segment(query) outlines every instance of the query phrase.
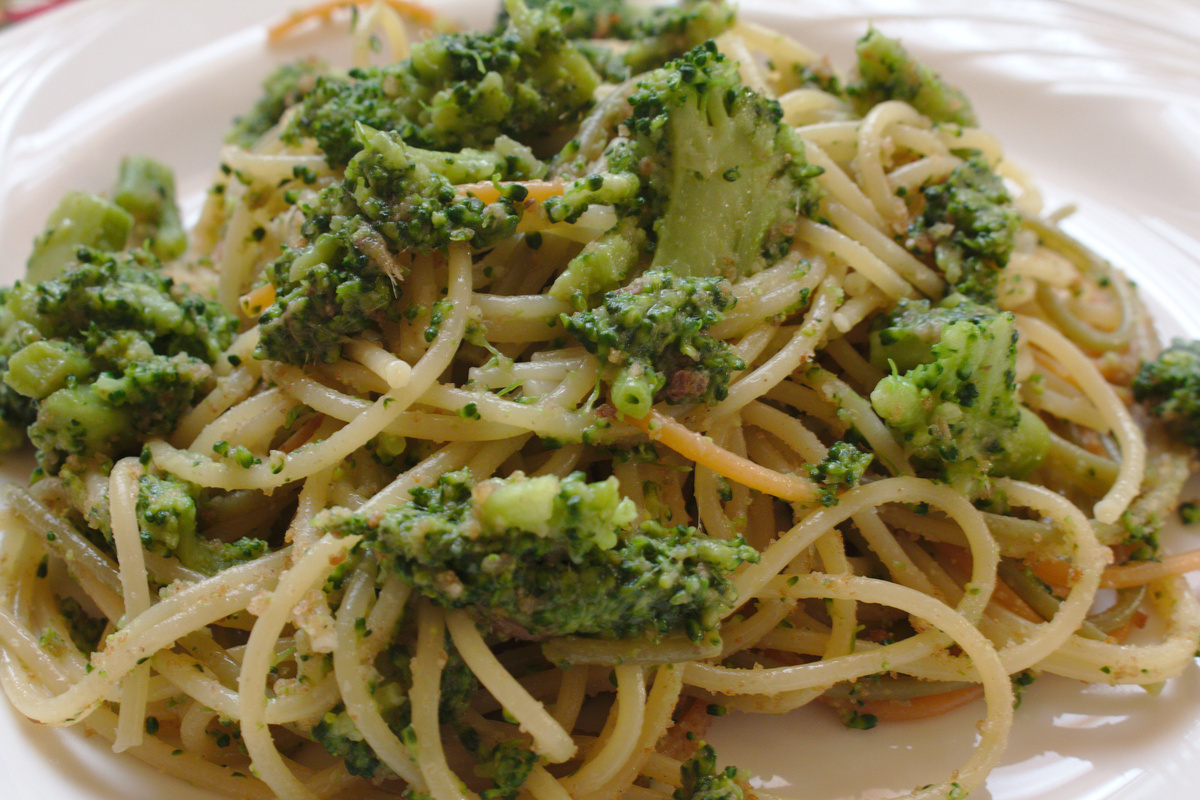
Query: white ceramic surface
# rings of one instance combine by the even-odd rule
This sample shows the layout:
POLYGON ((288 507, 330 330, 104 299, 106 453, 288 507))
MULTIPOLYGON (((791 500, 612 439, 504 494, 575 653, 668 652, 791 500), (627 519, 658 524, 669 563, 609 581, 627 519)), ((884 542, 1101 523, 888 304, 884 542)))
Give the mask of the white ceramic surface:
MULTIPOLYGON (((1200 3, 1190 0, 854 0, 743 0, 743 14, 787 30, 843 67, 851 64, 853 41, 873 23, 965 88, 983 122, 1042 185, 1051 208, 1070 203, 1079 207, 1065 227, 1137 278, 1161 320, 1163 334, 1200 337, 1200 3)), ((18 278, 32 237, 65 190, 108 187, 122 154, 147 153, 174 166, 187 214, 195 213, 228 121, 256 97, 260 80, 274 63, 330 44, 322 34, 300 36, 275 49, 266 47, 263 25, 297 6, 297 0, 86 0, 0 33, 0 282, 18 278)), ((1156 697, 1139 690, 1089 687, 1045 677, 1027 691, 1005 760, 974 800, 1176 800, 1200 796, 1200 670, 1194 666, 1156 697)), ((967 758, 980 708, 969 707, 939 719, 852 732, 818 709, 777 717, 725 717, 710 736, 724 760, 752 769, 764 786, 784 795, 815 800, 885 797, 937 779, 967 758)), ((78 732, 34 727, 0 701, 0 769, 9 799, 111 800, 170 796, 178 800, 198 800, 212 796, 110 752, 105 744, 78 732)), ((487 24, 493 3, 445 0, 440 4, 474 24, 487 24)))

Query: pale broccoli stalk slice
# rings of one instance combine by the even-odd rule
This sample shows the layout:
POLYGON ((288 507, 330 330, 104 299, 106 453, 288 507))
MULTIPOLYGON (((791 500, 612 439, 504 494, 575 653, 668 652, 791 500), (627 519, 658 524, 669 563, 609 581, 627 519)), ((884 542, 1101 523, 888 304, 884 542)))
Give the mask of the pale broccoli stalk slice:
POLYGON ((496 180, 527 180, 543 178, 548 170, 547 166, 537 158, 529 147, 501 134, 488 149, 464 148, 455 152, 445 152, 408 146, 405 151, 407 158, 444 178, 450 183, 455 185, 496 180))
POLYGON ((269 548, 265 541, 251 537, 243 537, 230 543, 206 538, 198 532, 198 516, 197 503, 201 493, 198 487, 170 475, 159 476, 148 474, 140 477, 136 507, 140 538, 146 551, 162 556, 175 558, 186 568, 208 575, 213 575, 223 570, 262 556, 269 548))
POLYGON ((131 215, 135 222, 130 241, 131 246, 145 247, 161 260, 166 261, 179 257, 186 250, 187 240, 176 201, 174 175, 170 168, 155 160, 142 156, 132 156, 122 159, 112 200, 131 215))
POLYGON ((914 300, 901 299, 891 311, 876 318, 872 325, 869 340, 869 360, 872 365, 885 372, 896 370, 903 372, 934 360, 933 347, 941 338, 943 331, 954 322, 967 321, 978 324, 990 321, 996 314, 995 308, 977 303, 956 294, 934 305, 927 299, 914 300))
POLYGON ((712 41, 692 50, 674 62, 645 76, 630 99, 633 112, 628 124, 634 140, 626 158, 611 161, 647 177, 647 207, 656 217, 653 226, 656 243, 652 268, 670 268, 679 276, 716 275, 732 278, 748 275, 779 259, 789 250, 799 216, 814 212, 818 193, 814 179, 820 170, 807 164, 802 141, 791 127, 783 124, 780 105, 741 84, 737 63, 721 55, 712 41))
POLYGON ((364 549, 379 558, 382 574, 396 574, 436 604, 452 608, 470 608, 499 635, 534 640, 571 634, 616 639, 682 632, 697 640, 713 628, 735 599, 729 575, 742 561, 755 559, 755 552, 738 541, 714 540, 685 525, 669 529, 649 520, 635 527, 637 512, 631 501, 622 498, 615 478, 589 484, 579 472, 563 479, 551 475, 528 478, 520 473, 475 484, 465 471, 444 475, 433 488, 414 490, 411 502, 376 513, 356 513, 342 509, 325 513, 316 523, 324 530, 365 537, 364 549))
POLYGON ((1200 341, 1176 339, 1156 357, 1143 362, 1132 384, 1134 396, 1154 416, 1159 418, 1183 442, 1194 447, 1200 447, 1200 341))
POLYGON ((353 135, 356 120, 375 129, 395 131, 408 144, 444 151, 487 146, 503 134, 524 142, 550 136, 575 122, 590 105, 601 80, 584 55, 567 39, 560 24, 561 8, 530 11, 521 0, 505 0, 509 21, 502 33, 441 34, 414 44, 409 58, 392 65, 354 70, 345 75, 322 75, 304 97, 284 132, 285 139, 314 138, 330 163, 336 166, 347 164, 362 144, 353 135))
POLYGON ((672 795, 675 800, 742 800, 744 792, 738 781, 740 771, 731 765, 718 772, 716 752, 711 745, 701 742, 692 756, 683 762, 680 769, 681 777, 681 785, 672 795))
POLYGON ((975 114, 969 101, 963 93, 947 83, 933 70, 913 58, 899 42, 872 28, 856 43, 858 80, 846 88, 860 113, 864 114, 875 105, 888 100, 900 100, 908 103, 935 123, 953 123, 965 126, 977 125, 975 114))
POLYGON ((287 251, 267 267, 264 278, 275 286, 275 300, 259 315, 260 337, 256 355, 295 364, 337 361, 345 340, 399 316, 397 299, 407 266, 404 253, 438 251, 457 241, 482 249, 514 234, 521 215, 525 189, 518 183, 506 186, 496 202, 486 203, 476 197, 460 194, 439 169, 476 177, 488 168, 523 170, 531 166, 519 149, 508 146, 491 156, 475 151, 459 162, 455 155, 413 150, 395 134, 359 126, 355 133, 364 145, 347 166, 343 182, 322 190, 312 207, 306 208, 302 231, 309 243, 287 251))
POLYGON ((981 158, 975 156, 956 168, 944 182, 930 185, 921 190, 924 207, 909 227, 906 245, 915 255, 932 258, 934 265, 943 273, 952 293, 958 293, 978 303, 995 306, 999 278, 1012 253, 1019 224, 1019 216, 1001 180, 981 158))
POLYGON ((622 285, 639 269, 648 251, 648 236, 634 218, 628 217, 619 221, 617 225, 589 243, 568 264, 552 285, 548 294, 573 305, 583 311, 592 305, 591 299, 606 291, 622 285))
POLYGON ((101 197, 83 192, 68 192, 48 218, 43 232, 37 236, 26 266, 26 280, 35 283, 57 277, 62 270, 74 262, 80 247, 104 251, 117 251, 123 249, 134 224, 133 216, 114 202, 101 197))
POLYGON ((263 93, 247 113, 236 118, 225 138, 227 143, 249 148, 264 134, 278 123, 286 110, 300 101, 315 86, 317 76, 328 71, 327 65, 317 59, 307 58, 281 65, 268 75, 262 86, 263 93))
POLYGON ((667 270, 650 270, 625 287, 607 293, 598 308, 562 317, 563 326, 600 360, 603 378, 611 385, 611 401, 619 411, 643 419, 657 398, 671 403, 698 402, 712 404, 726 398, 731 375, 747 366, 724 342, 706 334, 707 329, 721 320, 735 302, 729 282, 718 277, 677 277, 667 270))
POLYGON ((39 467, 54 475, 67 458, 104 461, 136 453, 145 440, 171 432, 180 417, 211 383, 211 366, 231 341, 237 324, 224 310, 160 273, 158 260, 144 250, 115 254, 80 249, 77 261, 54 278, 37 283, 21 282, 2 293, 0 342, 4 350, 0 377, 4 382, 0 398, 6 424, 14 428, 23 422, 38 451, 39 467))
POLYGON ((933 361, 881 379, 871 394, 872 406, 897 437, 901 445, 920 473, 948 483, 972 499, 990 500, 992 476, 1026 477, 1045 459, 1050 442, 1048 429, 1038 416, 1020 404, 1015 373, 1017 335, 1013 315, 1005 311, 984 322, 958 321, 945 328, 940 341, 932 346, 933 361))
MULTIPOLYGON (((383 651, 373 661, 369 688, 371 696, 388 727, 403 741, 412 742, 410 690, 412 685, 408 631, 401 630, 383 651)), ((366 778, 389 778, 394 776, 365 740, 341 703, 321 716, 311 730, 312 737, 332 755, 343 759, 349 773, 366 778)), ((478 686, 478 682, 448 638, 446 644, 447 660, 442 670, 439 698, 439 722, 446 725, 455 723, 466 709, 478 686)))

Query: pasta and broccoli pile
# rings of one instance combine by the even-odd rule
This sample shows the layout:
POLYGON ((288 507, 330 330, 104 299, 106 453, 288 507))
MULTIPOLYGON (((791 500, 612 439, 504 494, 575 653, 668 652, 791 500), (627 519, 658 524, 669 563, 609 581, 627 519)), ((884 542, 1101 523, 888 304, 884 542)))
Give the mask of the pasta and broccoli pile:
MULTIPOLYGON (((1095 683, 1158 685, 1191 664, 1200 638, 1200 606, 1182 578, 1200 559, 1161 551, 1158 534, 1176 512, 1200 442, 1200 344, 1178 341, 1162 348, 1128 278, 1059 231, 1033 186, 977 121, 968 99, 880 30, 866 29, 848 70, 713 0, 647 7, 610 0, 508 0, 493 29, 464 33, 434 11, 396 0, 354 10, 355 65, 289 62, 266 78, 261 100, 233 123, 199 221, 185 232, 169 167, 127 157, 108 191, 68 194, 35 241, 26 279, 0 292, 0 432, 7 447, 36 450, 34 481, 5 489, 0 557, 0 681, 17 710, 46 725, 82 724, 150 763, 232 797, 427 797, 433 800, 732 800, 771 796, 703 743, 710 716, 726 709, 777 714, 819 701, 853 727, 931 714, 980 699, 979 744, 961 768, 905 796, 966 798, 998 763, 1014 718, 1014 688, 1046 672, 1095 683)), ((278 38, 350 4, 328 3, 278 25, 278 38)))

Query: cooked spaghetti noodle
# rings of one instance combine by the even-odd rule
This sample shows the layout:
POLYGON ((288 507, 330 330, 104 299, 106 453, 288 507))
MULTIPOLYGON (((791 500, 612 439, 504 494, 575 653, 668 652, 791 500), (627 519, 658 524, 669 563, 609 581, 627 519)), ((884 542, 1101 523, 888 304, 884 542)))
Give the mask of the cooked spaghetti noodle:
MULTIPOLYGON (((640 418, 615 411, 605 398, 606 365, 564 332, 561 319, 577 309, 547 291, 567 264, 615 223, 614 208, 599 202, 571 221, 552 220, 544 209, 568 190, 569 179, 463 183, 455 191, 491 204, 519 185, 527 212, 515 234, 480 249, 460 240, 433 252, 398 252, 364 233, 359 246, 396 285, 396 318, 344 342, 337 359, 294 365, 256 356, 258 314, 276 301, 277 287, 262 276, 281 248, 305 244, 297 209, 345 174, 309 140, 284 137, 285 119, 248 146, 230 146, 180 272, 216 266, 215 298, 243 320, 243 331, 216 365, 213 386, 167 436, 146 441, 144 453, 78 478, 87 498, 105 498, 112 536, 106 541, 82 525, 76 489, 53 477, 8 492, 0 549, 0 683, 19 712, 45 725, 83 725, 147 762, 229 796, 299 798, 425 794, 437 800, 499 796, 473 762, 507 742, 530 756, 514 793, 540 800, 662 799, 676 789, 710 705, 775 714, 822 700, 850 719, 920 716, 983 697, 978 746, 961 768, 905 795, 914 798, 966 797, 999 761, 1014 718, 1012 676, 1030 671, 1111 684, 1154 685, 1178 675, 1195 657, 1200 607, 1179 573, 1196 568, 1196 554, 1136 556, 1128 520, 1163 520, 1175 507, 1192 458, 1133 406, 1127 387, 1138 363, 1157 354, 1150 323, 1129 282, 1041 217, 1037 192, 983 129, 934 122, 907 102, 893 98, 858 113, 827 79, 798 87, 787 76, 830 71, 807 47, 743 20, 716 39, 752 90, 778 99, 784 122, 799 134, 821 194, 818 211, 795 219, 789 252, 729 286, 736 304, 708 330, 741 362, 724 395, 710 403, 657 404, 640 418), (379 516, 462 469, 476 481, 516 475, 615 479, 640 518, 696 527, 718 540, 744 539, 759 555, 730 578, 737 598, 709 636, 522 636, 483 613, 439 604, 326 524, 330 508, 379 516), (942 299, 949 279, 943 266, 909 241, 922 189, 945 181, 971 157, 1007 179, 1022 220, 997 303, 1014 317, 1021 402, 1048 427, 1049 449, 1042 466, 1021 479, 991 475, 992 504, 931 476, 868 399, 886 375, 867 355, 869 332, 905 301, 942 299), (138 480, 152 469, 228 499, 228 510, 202 522, 204 536, 227 541, 265 530, 271 552, 209 575, 141 547, 138 480), (316 723, 342 711, 378 766, 368 778, 313 742, 316 723), (862 478, 833 492, 812 469, 850 439, 874 458, 862 478), (397 647, 403 647, 408 721, 400 726, 377 692, 397 647), (64 597, 102 617, 105 635, 90 653, 72 646, 64 597), (477 687, 450 727, 439 704, 466 673, 477 687), (1158 639, 1128 643, 1124 634, 1149 614, 1162 620, 1158 639), (403 456, 388 465, 371 457, 380 441, 403 442, 403 456), (1116 604, 1097 612, 1100 588, 1120 589, 1116 604), (237 447, 248 459, 213 456, 237 447)), ((380 35, 396 60, 409 55, 412 37, 450 26, 408 2, 386 2, 360 14, 355 57, 365 66, 380 35)), ((625 86, 606 85, 576 131, 585 174, 600 170, 637 77, 625 86)), ((349 4, 326 3, 273 29, 273 39, 349 4)))

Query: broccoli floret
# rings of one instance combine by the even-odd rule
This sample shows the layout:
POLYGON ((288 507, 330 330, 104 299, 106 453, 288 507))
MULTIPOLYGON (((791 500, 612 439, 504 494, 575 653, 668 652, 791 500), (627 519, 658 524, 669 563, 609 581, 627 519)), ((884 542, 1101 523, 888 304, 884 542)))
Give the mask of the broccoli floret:
POLYGON ((149 552, 164 556, 174 556, 184 567, 209 575, 259 557, 267 551, 267 542, 247 536, 229 543, 209 539, 199 534, 197 524, 197 502, 200 496, 200 488, 171 476, 142 475, 139 479, 139 488, 136 510, 143 548, 149 552))
POLYGON ((501 741, 489 746, 483 743, 476 729, 466 728, 459 731, 459 738, 464 747, 476 758, 475 773, 492 781, 493 786, 480 792, 482 800, 515 800, 538 761, 538 756, 525 741, 517 740, 501 741))
POLYGON ((289 249, 266 268, 265 278, 276 287, 276 298, 259 317, 261 335, 257 355, 294 364, 337 361, 344 340, 389 319, 398 320, 397 297, 406 266, 400 255, 407 251, 430 252, 461 240, 481 249, 513 234, 521 217, 524 188, 511 183, 496 202, 486 204, 478 198, 457 194, 453 184, 435 169, 467 171, 478 177, 491 164, 506 178, 506 169, 524 170, 528 164, 512 146, 492 157, 476 151, 467 163, 453 155, 413 150, 395 134, 358 127, 355 134, 364 144, 347 167, 343 182, 321 191, 312 207, 306 208, 302 232, 309 242, 303 247, 289 249))
POLYGON ((297 113, 285 130, 285 138, 314 137, 330 163, 339 166, 348 163, 361 144, 353 134, 356 120, 375 129, 395 131, 407 144, 447 151, 486 146, 502 134, 524 141, 548 136, 575 121, 591 104, 600 79, 584 55, 566 38, 560 23, 561 9, 529 10, 521 0, 505 0, 510 22, 502 33, 443 34, 412 45, 411 57, 390 66, 353 70, 346 76, 323 75, 300 103, 297 113))
POLYGON ((166 261, 179 257, 186 250, 187 242, 175 196, 174 174, 168 167, 152 159, 142 156, 130 156, 122 160, 113 196, 114 202, 131 214, 135 223, 132 233, 131 246, 147 248, 161 260, 166 261))
POLYGON ((996 309, 970 301, 960 295, 953 295, 940 303, 932 304, 926 299, 916 300, 901 299, 891 311, 876 318, 872 325, 870 336, 869 360, 871 364, 884 371, 898 370, 905 371, 934 360, 932 347, 940 340, 943 332, 949 325, 963 320, 978 324, 990 321, 996 314, 996 309))
POLYGON ((701 743, 693 755, 681 764, 682 786, 673 793, 674 800, 742 800, 744 795, 742 787, 738 783, 739 771, 731 765, 718 773, 714 748, 706 743, 701 743))
MULTIPOLYGON (((790 248, 799 216, 814 212, 819 193, 814 178, 821 171, 806 162, 802 141, 791 127, 783 124, 780 105, 741 84, 737 64, 719 53, 711 40, 661 68, 645 74, 629 100, 633 113, 625 124, 632 138, 609 149, 608 170, 638 177, 643 185, 637 201, 627 213, 636 214, 650 237, 653 250, 652 268, 667 268, 682 276, 717 275, 730 278, 751 274, 782 257, 790 248)), ((549 291, 552 295, 569 301, 575 286, 596 284, 575 274, 584 267, 572 262, 549 291)))
POLYGON ((637 512, 631 501, 620 497, 616 478, 588 484, 579 472, 563 480, 551 475, 528 478, 520 474, 475 484, 465 471, 443 475, 433 488, 414 490, 410 503, 362 515, 344 509, 327 512, 317 523, 322 529, 365 536, 364 549, 380 558, 382 571, 398 574, 436 604, 456 608, 471 608, 500 634, 532 640, 573 634, 612 639, 659 635, 678 630, 698 639, 713 627, 735 598, 728 574, 743 561, 756 558, 755 552, 741 543, 712 539, 685 525, 668 529, 651 520, 634 527, 637 512))
POLYGON ((562 23, 565 34, 572 39, 609 39, 629 42, 625 48, 612 49, 584 42, 575 42, 599 68, 608 80, 618 81, 660 66, 708 40, 718 36, 732 25, 736 17, 736 10, 724 0, 683 0, 675 5, 636 5, 623 0, 538 0, 528 4, 535 8, 558 4, 570 13, 564 15, 562 23))
POLYGON ((849 442, 839 441, 831 446, 825 459, 818 463, 807 465, 809 476, 821 487, 820 498, 823 505, 832 506, 838 504, 838 490, 857 486, 874 457, 873 453, 863 452, 849 442))
POLYGON ((714 403, 725 398, 732 373, 747 367, 724 342, 706 334, 705 330, 720 321, 735 302, 728 280, 716 277, 699 278, 677 277, 667 270, 649 271, 625 287, 609 292, 597 308, 561 318, 565 328, 602 362, 604 378, 610 383, 612 403, 620 412, 639 418, 644 417, 657 397, 671 403, 692 402, 714 403))
POLYGON ((327 66, 317 59, 307 58, 279 66, 263 82, 263 94, 246 114, 236 118, 226 136, 226 142, 249 149, 261 136, 278 123, 286 110, 300 101, 315 86, 317 77, 327 71, 327 66))
POLYGON ((903 100, 935 123, 946 122, 967 126, 976 124, 975 114, 968 99, 959 90, 945 82, 930 68, 913 59, 897 40, 887 37, 872 27, 856 46, 859 81, 846 88, 862 115, 875 105, 888 100, 903 100))
POLYGON ((990 497, 990 476, 1025 477, 1042 462, 1050 445, 1049 432, 1040 418, 1020 404, 1015 374, 1017 336, 1013 314, 1004 312, 982 322, 960 321, 949 325, 932 349, 933 361, 881 379, 871 395, 872 406, 897 436, 918 471, 946 482, 974 500, 990 497))
POLYGON ((1132 384, 1135 399, 1144 404, 1149 412, 1163 421, 1186 444, 1200 448, 1200 342, 1176 339, 1156 357, 1143 363, 1132 384))
MULTIPOLYGON (((408 696, 412 686, 410 650, 403 630, 376 658, 372 665, 374 674, 370 682, 370 693, 386 723, 395 734, 403 739, 410 738, 411 706, 408 696)), ((323 715, 311 731, 312 737, 332 755, 344 759, 348 771, 355 775, 370 778, 390 778, 390 772, 366 742, 341 703, 323 715)), ((461 716, 478 687, 477 680, 447 639, 447 660, 441 675, 439 706, 439 721, 443 724, 452 724, 461 716)))
POLYGON ((1019 217, 1001 180, 981 158, 971 158, 955 169, 944 182, 924 187, 921 191, 924 207, 909 227, 907 245, 914 254, 924 257, 932 256, 934 264, 943 274, 951 290, 979 303, 995 306, 998 280, 1012 253, 1019 224, 1019 217))
POLYGON ((237 324, 225 311, 162 274, 157 259, 143 250, 116 254, 80 249, 79 260, 55 278, 37 283, 21 282, 3 293, 1 342, 11 349, 0 374, 4 382, 6 422, 13 426, 29 419, 29 436, 38 450, 39 465, 47 474, 55 474, 67 458, 106 460, 136 453, 144 441, 170 432, 181 415, 211 382, 211 366, 231 341, 237 324))

